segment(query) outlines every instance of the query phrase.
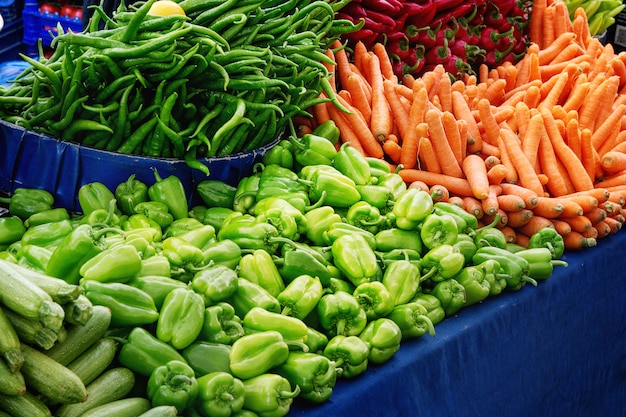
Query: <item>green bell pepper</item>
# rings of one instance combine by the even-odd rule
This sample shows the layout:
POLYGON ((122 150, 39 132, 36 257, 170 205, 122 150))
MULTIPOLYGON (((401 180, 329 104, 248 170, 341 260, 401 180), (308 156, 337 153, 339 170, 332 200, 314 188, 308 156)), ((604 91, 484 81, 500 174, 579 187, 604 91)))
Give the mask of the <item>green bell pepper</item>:
POLYGON ((136 327, 131 330, 126 339, 122 340, 122 344, 119 352, 117 358, 122 365, 143 376, 149 377, 155 369, 166 364, 171 361, 175 360, 185 362, 184 358, 178 351, 168 344, 158 339, 143 327, 136 327))
POLYGON ((229 239, 233 241, 243 250, 252 250, 265 249, 269 254, 274 254, 278 248, 278 242, 274 239, 279 236, 279 232, 273 225, 263 222, 257 222, 254 216, 235 212, 225 220, 224 224, 217 235, 218 240, 222 240, 229 239))
POLYGON ((325 245, 332 245, 337 238, 344 235, 353 235, 357 234, 363 237, 372 250, 376 250, 376 238, 374 234, 357 226, 344 222, 332 223, 323 234, 325 245))
MULTIPOLYGON (((278 208, 272 208, 267 210, 256 216, 256 221, 268 223, 274 226, 278 231, 280 236, 289 239, 299 239, 300 232, 298 230, 298 225, 296 219, 293 215, 289 214, 278 208)), ((304 216, 299 213, 298 217, 304 218, 304 216)))
POLYGON ((24 222, 25 227, 28 228, 42 224, 55 222, 63 220, 70 220, 70 215, 66 208, 58 207, 60 208, 53 208, 39 212, 33 214, 27 218, 24 222))
POLYGON ((288 139, 281 140, 274 146, 263 155, 262 160, 263 165, 267 166, 268 165, 275 164, 288 169, 293 169, 294 165, 293 146, 288 139))
POLYGON ((274 372, 288 380, 293 387, 300 386, 300 392, 299 397, 313 403, 321 403, 326 401, 331 397, 337 378, 337 371, 335 367, 335 363, 325 356, 316 353, 306 352, 292 351, 285 362, 281 365, 275 368, 274 372))
POLYGON ((497 214, 491 223, 473 231, 469 235, 473 238, 477 248, 488 246, 506 249, 507 241, 506 237, 502 231, 495 226, 499 223, 500 216, 497 214))
POLYGON ((269 197, 273 197, 293 193, 306 193, 307 189, 306 185, 302 184, 299 179, 297 174, 291 170, 276 164, 271 164, 263 167, 259 177, 258 190, 256 193, 256 202, 269 197))
POLYGON ((328 338, 325 334, 310 326, 308 326, 308 331, 305 343, 308 348, 308 352, 322 354, 324 349, 328 342, 328 338))
POLYGON ((326 245, 326 240, 324 237, 324 232, 333 224, 342 222, 342 219, 340 215, 336 213, 334 208, 330 206, 321 206, 308 211, 305 216, 308 226, 305 235, 307 239, 315 245, 321 246, 326 245))
POLYGON ((317 276, 303 274, 298 276, 291 281, 276 297, 280 304, 282 309, 281 314, 294 317, 301 320, 305 319, 315 308, 322 296, 324 291, 321 281, 317 276))
POLYGON ((441 305, 445 312, 446 316, 451 316, 457 313, 465 304, 466 296, 465 289, 459 282, 452 278, 439 282, 432 289, 431 294, 438 298, 441 303, 441 305))
POLYGON ((537 282, 532 278, 528 276, 529 262, 516 254, 504 249, 497 247, 485 246, 479 248, 476 252, 473 258, 473 264, 479 264, 490 259, 497 261, 500 266, 502 274, 505 274, 506 284, 506 288, 512 290, 518 290, 527 283, 537 285, 537 282))
POLYGON ((396 217, 395 223, 398 228, 405 230, 415 230, 418 226, 433 210, 433 201, 430 195, 426 192, 417 188, 408 188, 397 197, 393 207, 392 212, 396 217))
POLYGON ((212 207, 233 208, 235 195, 237 188, 223 181, 210 179, 207 179, 200 182, 196 187, 196 192, 207 207, 212 207))
MULTIPOLYGON (((216 232, 214 226, 201 224, 199 227, 194 228, 190 230, 177 235, 176 237, 180 238, 203 251, 207 246, 216 241, 216 232)), ((168 238, 170 233, 165 232, 168 238)))
POLYGON ((442 321, 445 317, 445 312, 443 308, 439 299, 432 294, 418 293, 411 301, 411 303, 416 303, 422 306, 426 309, 427 313, 426 314, 433 324, 435 325, 442 321))
POLYGON ((234 294, 237 289, 238 281, 238 275, 234 270, 223 265, 213 265, 202 269, 195 273, 191 281, 191 288, 203 297, 206 306, 212 305, 226 300, 234 294))
POLYGON ((385 217, 381 215, 380 210, 376 207, 365 201, 361 200, 349 207, 346 217, 347 223, 368 231, 374 234, 378 233, 380 225, 385 219, 385 217))
POLYGON ((205 225, 202 222, 194 218, 188 217, 177 219, 173 220, 164 230, 163 238, 173 237, 179 237, 182 235, 199 228, 201 228, 205 225))
POLYGON ((162 227, 154 220, 149 218, 146 214, 140 213, 136 214, 132 214, 122 221, 120 226, 124 232, 128 232, 136 230, 142 230, 152 236, 152 241, 155 242, 161 241, 163 233, 162 232, 162 227))
POLYGON ((199 294, 192 290, 187 288, 176 288, 169 293, 164 300, 157 322, 156 329, 156 336, 161 340, 172 345, 175 349, 183 349, 191 344, 198 336, 202 330, 204 315, 204 300, 199 294))
POLYGON ((268 311, 260 307, 253 307, 243 318, 243 326, 245 334, 250 334, 273 330, 280 333, 285 341, 290 342, 294 341, 303 343, 307 335, 308 331, 306 324, 298 318, 268 311))
MULTIPOLYGON (((402 177, 396 173, 392 172, 387 172, 377 177, 378 179, 376 183, 378 185, 387 188, 392 194, 395 201, 399 199, 401 195, 405 193, 407 189, 407 186, 402 177)), ((372 168, 372 172, 374 172, 374 168, 372 168)), ((372 164, 370 161, 370 167, 372 164)), ((381 172, 386 172, 384 171, 378 171, 381 172)))
POLYGON ((51 257, 52 251, 46 248, 33 245, 22 245, 15 255, 19 265, 20 265, 39 272, 44 273, 51 257))
POLYGON ((235 310, 232 305, 226 302, 220 302, 215 305, 209 306, 204 309, 203 321, 201 330, 198 339, 209 342, 231 345, 236 340, 243 336, 245 332, 243 326, 243 322, 240 317, 236 315, 235 310))
POLYGON ((332 162, 332 165, 343 174, 350 178, 358 185, 363 185, 370 184, 372 180, 371 168, 368 162, 362 153, 347 142, 342 144, 332 162))
POLYGON ((334 159, 337 154, 337 150, 334 144, 324 137, 309 133, 308 133, 298 137, 294 135, 290 136, 289 140, 292 146, 294 158, 298 164, 302 166, 315 165, 331 165, 334 159))
POLYGON ((340 291, 346 292, 347 294, 352 294, 356 288, 356 286, 350 282, 340 277, 334 277, 330 279, 329 290, 333 293, 340 291))
POLYGON ((394 306, 407 303, 414 297, 420 288, 420 271, 419 266, 407 259, 390 262, 386 267, 383 274, 382 284, 386 287, 391 297, 394 306))
POLYGON ((329 119, 320 124, 313 130, 313 134, 324 137, 325 138, 335 145, 337 145, 340 138, 340 130, 332 119, 329 119))
POLYGON ((131 174, 128 179, 117 186, 114 192, 115 199, 117 200, 117 204, 121 212, 129 216, 135 213, 134 207, 138 204, 143 202, 148 201, 148 188, 146 184, 136 178, 135 174, 131 174))
POLYGON ((472 258, 476 251, 477 247, 473 239, 467 234, 463 233, 459 233, 457 236, 457 240, 451 245, 455 248, 464 256, 466 265, 470 265, 472 261, 472 258))
POLYGON ((453 277, 460 272, 465 264, 465 258, 456 248, 448 244, 442 244, 431 249, 425 253, 421 260, 420 265, 422 272, 421 281, 438 282, 446 280, 453 277))
POLYGON ((134 208, 136 214, 142 214, 148 218, 151 221, 155 223, 163 230, 169 226, 173 222, 174 218, 166 204, 158 201, 148 201, 137 204, 134 208))
POLYGON ((290 283, 302 275, 307 275, 318 278, 322 286, 328 286, 332 275, 328 262, 319 252, 304 243, 290 242, 286 242, 281 249, 282 258, 274 258, 274 263, 278 269, 278 271, 284 282, 290 283))
POLYGON ((277 299, 261 286, 246 279, 242 278, 238 278, 238 282, 237 289, 230 299, 230 303, 235 309, 236 314, 240 317, 244 317, 250 309, 256 306, 259 306, 269 311, 280 312, 281 308, 277 299))
POLYGON ((373 281, 360 284, 354 290, 353 295, 357 300, 362 309, 365 311, 368 321, 374 320, 381 317, 385 316, 390 313, 394 306, 394 303, 392 295, 384 284, 378 281, 373 281))
POLYGON ((201 415, 208 417, 228 417, 240 411, 244 404, 245 391, 242 381, 227 372, 215 371, 197 378, 199 388, 196 406, 201 415))
POLYGON ((181 351, 181 353, 187 363, 194 371, 196 378, 200 377, 213 372, 230 372, 230 366, 229 358, 230 350, 230 345, 226 344, 201 341, 196 341, 181 351))
MULTIPOLYGON (((420 337, 427 333, 434 337, 435 333, 434 325, 428 315, 428 312, 425 306, 417 302, 409 302, 395 306, 387 318, 395 322, 401 330, 402 340, 420 337)), ((445 314, 442 309, 441 314, 445 314)))
POLYGON ((317 315, 320 324, 327 334, 332 336, 337 335, 358 335, 365 327, 367 323, 367 316, 356 297, 351 294, 342 291, 338 291, 330 294, 325 294, 320 300, 316 307, 317 315))
POLYGON ((318 169, 314 171, 310 180, 301 179, 300 181, 308 187, 309 198, 314 202, 322 201, 326 205, 334 207, 349 207, 361 200, 361 196, 359 193, 353 180, 343 174, 331 166, 327 166, 323 169, 318 169))
POLYGON ((386 187, 374 184, 368 185, 361 185, 357 184, 356 188, 361 196, 361 200, 366 202, 379 209, 381 213, 385 214, 391 211, 395 202, 395 198, 392 191, 386 187))
POLYGON ((426 248, 430 249, 443 244, 451 245, 456 242, 458 234, 458 229, 452 215, 446 214, 441 214, 441 215, 431 212, 423 221, 419 228, 421 241, 426 248))
POLYGON ((253 209, 254 213, 257 217, 262 216, 271 217, 272 213, 278 210, 293 218, 297 226, 298 235, 304 233, 307 229, 307 222, 305 217, 303 211, 296 207, 288 200, 278 196, 273 196, 257 201, 257 202, 253 209))
POLYGON ((338 375, 343 378, 353 378, 363 373, 368 367, 369 347, 366 342, 355 335, 350 336, 336 335, 330 339, 324 349, 323 354, 335 363, 336 369, 340 370, 338 375))
POLYGON ((167 295, 176 288, 186 288, 188 285, 181 281, 167 276, 151 275, 147 275, 145 276, 137 276, 130 280, 127 284, 140 289, 150 295, 154 302, 157 309, 160 310, 167 295))
POLYGON ((363 331, 358 337, 368 345, 369 351, 368 360, 370 363, 381 364, 386 362, 399 350, 402 339, 402 332, 399 326, 392 320, 388 318, 379 318, 370 321, 363 331))
POLYGON ((167 405, 176 407, 177 413, 182 413, 194 404, 199 390, 198 383, 195 377, 194 371, 187 363, 174 360, 156 368, 151 374, 147 382, 146 393, 151 402, 152 407, 167 405))
POLYGON ((287 343, 280 332, 272 330, 259 332, 245 335, 233 342, 230 353, 230 371, 236 377, 245 380, 261 375, 285 362, 289 354, 289 347, 292 342, 287 343))
POLYGON ((478 229, 478 219, 472 214, 468 212, 463 208, 451 203, 442 201, 439 201, 434 204, 434 211, 441 214, 445 213, 457 216, 462 219, 466 226, 466 230, 459 231, 459 233, 468 233, 474 230, 478 229))
POLYGON ((241 248, 233 241, 229 239, 223 239, 211 243, 204 247, 203 252, 203 265, 223 266, 231 269, 235 269, 241 260, 242 254, 241 248))
POLYGON ((466 266, 455 278, 465 289, 465 305, 468 306, 481 302, 489 296, 490 292, 490 282, 486 278, 486 269, 480 265, 474 265, 472 266, 466 266))
POLYGON ((506 287, 507 283, 507 275, 502 272, 499 262, 494 259, 487 259, 480 263, 481 266, 485 272, 485 280, 489 281, 490 291, 490 296, 497 295, 501 293, 506 287))
MULTIPOLYGON (((28 228, 23 234, 20 240, 21 244, 25 245, 30 244, 50 248, 54 248, 63 240, 65 236, 71 233, 75 229, 71 221, 72 220, 62 220, 57 222, 47 223, 28 228)), ((14 225, 13 230, 19 230, 19 227, 15 226, 14 225)), ((14 221, 13 224, 17 224, 14 221)))
POLYGON ((107 307, 111 310, 111 325, 121 327, 139 326, 156 322, 159 317, 159 313, 151 296, 140 289, 124 283, 116 282, 110 282, 106 283, 93 280, 86 280, 81 282, 84 294, 94 305, 101 305, 107 307))
POLYGON ((247 254, 242 257, 238 267, 238 276, 248 280, 259 285, 267 291, 274 297, 284 290, 285 285, 271 256, 267 251, 258 248, 251 253, 247 254))
POLYGON ((142 260, 140 255, 136 248, 129 244, 120 244, 106 249, 100 252, 88 260, 78 269, 83 281, 116 282, 127 282, 137 275, 140 271, 142 266, 142 260))
POLYGON ((558 259, 553 259, 553 252, 546 246, 531 248, 516 252, 516 255, 525 259, 529 265, 527 275, 531 278, 537 280, 544 280, 551 277, 555 266, 562 266, 566 267, 568 265, 565 261, 558 259))
POLYGON ((9 213, 13 216, 17 216, 23 221, 24 221, 34 214, 48 210, 52 208, 54 204, 54 197, 49 191, 42 189, 20 187, 15 189, 12 196, 7 198, 0 198, 0 203, 8 204, 9 213))
POLYGON ((254 205, 256 201, 260 183, 261 173, 257 172, 255 174, 242 178, 237 185, 233 202, 232 210, 242 213, 247 213, 254 205))
POLYGON ((277 374, 269 373, 264 374, 243 380, 244 388, 244 403, 243 408, 254 412, 260 417, 282 417, 288 414, 292 403, 295 397, 297 397, 301 390, 299 385, 292 389, 290 382, 285 378, 277 374))
POLYGON ((554 228, 544 228, 530 236, 528 247, 530 249, 544 247, 548 248, 551 252, 553 259, 561 258, 565 249, 563 238, 554 228))
POLYGON ((167 277, 172 277, 172 268, 170 264, 168 259, 164 256, 160 254, 155 255, 141 260, 141 270, 134 278, 153 275, 167 277))
POLYGON ((210 207, 205 210, 201 221, 205 224, 213 226, 217 234, 221 228, 225 220, 230 214, 234 212, 231 208, 215 207, 210 207))
POLYGON ((166 205, 169 213, 173 216, 174 220, 181 219, 188 217, 188 203, 186 193, 183 185, 180 179, 173 175, 163 178, 159 174, 157 170, 153 168, 155 180, 155 183, 148 188, 148 194, 151 201, 162 203, 166 205))
POLYGON ((97 210, 108 210, 112 201, 115 201, 115 195, 107 186, 100 182, 91 182, 93 183, 88 183, 81 186, 78 191, 78 198, 80 207, 84 216, 89 216, 89 214, 97 210))
POLYGON ((379 267, 377 263, 376 254, 361 235, 357 234, 351 235, 347 234, 337 238, 332 244, 331 252, 333 256, 334 264, 347 278, 350 282, 356 286, 362 283, 375 279, 379 271, 379 267))
POLYGON ((102 208, 93 210, 88 214, 83 216, 80 222, 83 224, 97 225, 110 226, 119 226, 121 222, 120 217, 116 214, 117 208, 116 201, 117 200, 113 199, 109 201, 109 207, 106 209, 102 208))
MULTIPOLYGON (((208 209, 209 208, 202 204, 197 204, 190 208, 188 213, 189 217, 197 220, 204 223, 204 217, 208 209)), ((212 207, 215 208, 221 208, 219 207, 212 207)))
POLYGON ((204 260, 204 256, 202 250, 194 245, 179 237, 167 237, 162 243, 162 249, 161 254, 167 258, 172 266, 181 267, 185 268, 189 266, 193 267, 201 265, 204 260))
POLYGON ((404 249, 413 250, 420 254, 423 249, 422 242, 419 234, 417 231, 398 229, 400 228, 391 228, 389 229, 382 230, 375 234, 376 249, 377 251, 386 252, 396 249, 404 249))
POLYGON ((23 236, 27 230, 22 219, 17 216, 8 216, 6 217, 0 217, 0 248, 5 248, 9 245, 16 242, 20 241, 23 236))

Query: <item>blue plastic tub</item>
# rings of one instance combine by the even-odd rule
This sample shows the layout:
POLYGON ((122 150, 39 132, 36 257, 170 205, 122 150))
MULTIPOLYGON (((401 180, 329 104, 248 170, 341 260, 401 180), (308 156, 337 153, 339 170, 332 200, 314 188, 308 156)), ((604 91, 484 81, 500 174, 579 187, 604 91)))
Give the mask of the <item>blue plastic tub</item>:
POLYGON ((281 139, 281 136, 268 145, 251 152, 200 160, 208 166, 210 173, 208 177, 198 170, 189 168, 183 160, 145 157, 128 155, 94 149, 55 139, 27 130, 13 124, 0 120, 0 191, 11 195, 15 189, 21 187, 47 189, 55 196, 55 205, 76 212, 80 211, 77 195, 79 187, 90 182, 102 182, 114 191, 118 184, 127 180, 131 174, 135 174, 136 178, 151 186, 155 181, 153 167, 164 178, 173 174, 180 178, 187 192, 190 206, 201 202, 195 191, 198 183, 208 178, 220 180, 235 186, 242 178, 251 175, 254 164, 260 161, 265 153, 281 139))
POLYGON ((37 45, 40 38, 43 46, 50 46, 53 37, 58 35, 57 23, 60 24, 64 31, 70 30, 74 32, 82 32, 82 20, 69 18, 58 14, 41 13, 37 3, 27 2, 24 6, 22 16, 24 25, 23 44, 31 46, 37 45))

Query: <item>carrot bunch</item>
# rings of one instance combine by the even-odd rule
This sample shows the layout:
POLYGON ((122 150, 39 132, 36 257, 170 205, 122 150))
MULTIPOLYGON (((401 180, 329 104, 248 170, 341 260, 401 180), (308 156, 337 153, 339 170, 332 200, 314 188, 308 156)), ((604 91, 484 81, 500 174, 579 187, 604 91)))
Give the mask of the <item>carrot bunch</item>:
POLYGON ((332 118, 340 129, 342 142, 348 142, 366 155, 384 159, 404 167, 399 174, 412 186, 441 189, 438 195, 457 203, 486 223, 500 214, 499 227, 506 231, 510 241, 524 245, 531 234, 540 227, 554 227, 563 235, 569 250, 595 245, 597 239, 619 230, 626 214, 623 208, 626 187, 626 53, 619 53, 590 35, 584 9, 578 9, 572 21, 562 0, 534 0, 530 22, 531 43, 525 56, 515 64, 508 62, 492 70, 483 65, 477 74, 454 80, 441 65, 417 78, 407 74, 400 79, 394 74, 389 56, 381 43, 368 50, 360 42, 349 52, 337 41, 327 53, 336 64, 328 67, 338 100, 349 112, 342 111, 330 102, 312 108, 312 126, 332 118))

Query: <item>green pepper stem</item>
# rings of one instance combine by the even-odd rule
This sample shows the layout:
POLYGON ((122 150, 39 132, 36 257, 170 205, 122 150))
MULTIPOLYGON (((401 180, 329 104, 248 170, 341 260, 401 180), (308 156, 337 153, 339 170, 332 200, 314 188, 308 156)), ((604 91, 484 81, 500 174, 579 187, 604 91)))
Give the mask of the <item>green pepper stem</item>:
POLYGON ((433 266, 428 272, 420 277, 420 282, 426 281, 428 279, 432 276, 436 274, 437 270, 437 266, 433 266))
POLYGON ((569 264, 565 261, 561 260, 552 260, 551 263, 554 266, 560 266, 567 267, 568 265, 569 264))
POLYGON ((523 275, 521 278, 522 281, 525 282, 532 284, 533 286, 537 286, 538 284, 536 280, 526 275, 523 275))
POLYGON ((304 352, 308 352, 309 350, 308 346, 303 342, 298 340, 285 340, 285 343, 291 348, 292 346, 298 348, 299 348, 304 352))
POLYGON ((289 306, 284 306, 282 310, 281 311, 281 315, 291 316, 292 308, 289 306))
POLYGON ((10 197, 0 197, 0 203, 10 204, 12 198, 10 197))
POLYGON ((299 385, 296 385, 294 391, 279 391, 278 393, 278 397, 282 399, 287 399, 294 398, 298 396, 301 390, 299 385))
POLYGON ((417 321, 423 322, 426 325, 428 332, 431 337, 434 337, 436 333, 434 325, 430 319, 426 316, 422 314, 419 315, 419 316, 414 319, 417 321))
POLYGON ((342 319, 337 320, 336 327, 336 334, 339 335, 344 335, 345 332, 346 320, 342 318, 342 319))

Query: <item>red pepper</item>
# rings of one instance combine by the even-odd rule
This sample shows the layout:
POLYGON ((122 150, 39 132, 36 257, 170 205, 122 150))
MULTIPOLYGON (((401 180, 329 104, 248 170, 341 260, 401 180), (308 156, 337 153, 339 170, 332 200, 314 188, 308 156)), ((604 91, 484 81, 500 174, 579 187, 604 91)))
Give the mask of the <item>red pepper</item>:
MULTIPOLYGON (((454 18, 458 19, 469 14, 476 5, 472 3, 465 3, 451 9, 440 12, 438 7, 438 11, 433 19, 432 24, 437 25, 438 23, 445 24, 449 22, 454 18)), ((439 4, 439 1, 434 4, 439 4)))
POLYGON ((507 32, 499 32, 495 29, 491 27, 486 27, 482 32, 480 41, 478 45, 487 51, 491 51, 496 49, 499 41, 503 38, 512 37, 513 31, 512 26, 507 32))
POLYGON ((504 62, 504 58, 508 56, 511 52, 515 43, 511 43, 507 50, 502 51, 495 49, 488 50, 485 59, 485 64, 490 68, 494 68, 500 65, 504 62))
POLYGON ((409 45, 409 41, 407 37, 404 33, 400 32, 393 32, 385 36, 385 41, 384 43, 389 56, 396 60, 405 60, 410 53, 409 45))
POLYGON ((394 69, 394 73, 400 78, 403 74, 408 74, 419 75, 422 71, 424 67, 425 63, 424 54, 424 50, 423 46, 419 45, 415 45, 414 47, 410 48, 409 53, 405 60, 392 61, 392 64, 394 69))
POLYGON ((363 7, 369 10, 373 10, 384 13, 390 16, 394 16, 400 13, 403 7, 404 2, 397 0, 362 0, 361 3, 363 7))
POLYGON ((460 5, 465 0, 438 0, 435 2, 437 10, 438 13, 442 11, 448 10, 456 7, 460 5))
POLYGON ((406 13, 408 17, 407 22, 415 27, 420 28, 427 26, 431 23, 437 11, 436 5, 434 0, 427 0, 419 3, 415 3, 406 1, 403 5, 403 13, 406 13))
POLYGON ((450 48, 448 46, 448 39, 444 38, 442 44, 438 45, 426 50, 424 57, 428 66, 432 65, 443 64, 448 58, 451 54, 450 48))

